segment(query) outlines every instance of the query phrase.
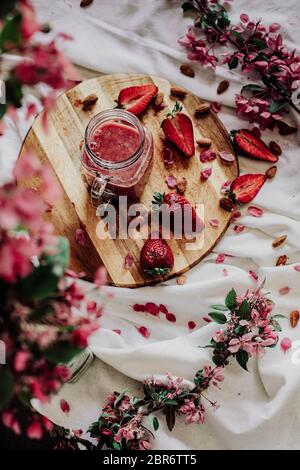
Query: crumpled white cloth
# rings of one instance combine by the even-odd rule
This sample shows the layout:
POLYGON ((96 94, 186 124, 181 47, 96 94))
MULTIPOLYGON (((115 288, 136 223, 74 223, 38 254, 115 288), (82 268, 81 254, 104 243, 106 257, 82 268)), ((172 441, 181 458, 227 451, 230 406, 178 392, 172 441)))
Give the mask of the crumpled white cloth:
MULTIPOLYGON (((202 321, 211 304, 221 302, 232 286, 241 294, 248 288, 255 288, 255 283, 248 273, 250 269, 256 271, 261 279, 267 278, 265 289, 276 304, 276 312, 288 315, 291 310, 300 309, 300 273, 293 268, 300 258, 300 158, 296 135, 281 138, 276 132, 265 131, 264 140, 278 140, 283 150, 275 180, 266 183, 253 203, 264 210, 263 218, 255 218, 248 215, 246 206, 242 210, 243 216, 238 222, 247 226, 243 233, 236 234, 231 226, 212 254, 189 272, 186 285, 178 286, 174 280, 157 286, 137 289, 105 288, 113 296, 106 306, 106 313, 101 320, 102 328, 92 336, 91 347, 98 358, 82 378, 76 384, 67 384, 49 406, 38 406, 40 410, 56 423, 67 427, 84 429, 97 418, 106 395, 112 391, 127 388, 132 393, 142 393, 139 382, 152 375, 163 376, 166 371, 183 378, 188 385, 197 370, 210 361, 210 350, 198 348, 207 343, 217 326, 202 321), (164 319, 133 312, 131 305, 147 301, 165 304, 176 316, 177 322, 172 324, 164 319), (272 240, 280 234, 288 234, 287 243, 276 251, 272 248, 272 240), (288 254, 290 264, 283 267, 274 267, 279 254, 288 254), (61 397, 68 401, 71 409, 68 416, 61 411, 59 404, 61 397), (151 331, 150 338, 144 339, 135 328, 142 325, 151 331), (228 254, 223 264, 215 264, 217 253, 228 254), (291 288, 289 295, 279 296, 279 289, 286 286, 291 288), (190 333, 186 324, 192 319, 198 327, 190 333), (224 277, 223 268, 228 269, 228 276, 224 277), (123 332, 119 335, 112 329, 119 329, 123 332)), ((156 74, 188 88, 206 100, 219 100, 224 104, 220 116, 228 130, 245 126, 235 115, 231 107, 244 79, 237 73, 218 68, 216 75, 195 64, 196 77, 192 79, 179 74, 179 66, 185 59, 185 53, 176 42, 192 21, 187 16, 183 19, 180 8, 181 1, 169 0, 100 0, 95 0, 91 7, 82 10, 73 0, 35 0, 42 21, 50 21, 56 30, 73 34, 75 41, 65 44, 65 50, 75 63, 106 73, 135 72, 156 74), (229 78, 231 85, 227 92, 217 98, 216 87, 222 77, 229 78)), ((216 412, 208 408, 206 424, 187 427, 180 418, 170 434, 160 416, 161 425, 154 442, 154 449, 300 449, 299 405, 300 366, 297 362, 297 348, 284 355, 279 347, 257 360, 251 360, 249 374, 233 363, 226 368, 221 391, 211 390, 211 395, 221 406, 216 412)), ((242 11, 262 18, 265 23, 277 22, 281 24, 285 40, 290 47, 296 48, 299 43, 299 2, 295 0, 283 2, 276 0, 241 0, 233 2, 230 16, 235 23, 242 11)), ((2 181, 9 176, 20 146, 29 124, 22 119, 17 129, 10 121, 6 134, 0 141, 0 176, 2 181)), ((264 172, 269 165, 240 157, 241 172, 264 172)), ((280 337, 287 336, 296 342, 300 338, 299 327, 291 329, 287 320, 281 320, 283 331, 280 337)))

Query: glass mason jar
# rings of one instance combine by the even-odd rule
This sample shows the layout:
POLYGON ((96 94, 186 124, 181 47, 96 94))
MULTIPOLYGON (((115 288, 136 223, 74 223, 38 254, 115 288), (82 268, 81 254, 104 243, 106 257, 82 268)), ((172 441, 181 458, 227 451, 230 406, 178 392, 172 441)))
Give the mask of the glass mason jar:
POLYGON ((136 200, 141 194, 150 175, 153 159, 153 140, 151 132, 143 126, 136 116, 124 110, 114 109, 101 112, 92 118, 85 131, 85 141, 82 149, 81 160, 82 168, 89 185, 92 202, 96 207, 103 202, 109 202, 112 198, 116 198, 121 195, 126 196, 131 200, 136 200))

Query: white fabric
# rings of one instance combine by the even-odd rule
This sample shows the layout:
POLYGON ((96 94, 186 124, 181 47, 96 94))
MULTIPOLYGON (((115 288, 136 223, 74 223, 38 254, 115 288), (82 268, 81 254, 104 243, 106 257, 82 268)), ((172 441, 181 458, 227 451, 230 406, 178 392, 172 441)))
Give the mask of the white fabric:
MULTIPOLYGON (((227 291, 234 286, 240 293, 256 286, 248 273, 249 268, 257 271, 260 279, 267 278, 266 289, 276 303, 276 312, 288 315, 291 310, 300 309, 300 273, 295 271, 294 266, 300 259, 300 206, 299 151, 296 135, 283 138, 267 130, 263 135, 267 142, 274 139, 284 148, 278 164, 278 172, 275 180, 266 183, 254 202, 264 210, 263 218, 255 218, 247 215, 246 208, 242 208, 243 216, 239 222, 247 226, 243 233, 237 234, 230 228, 212 254, 189 272, 185 286, 177 286, 175 281, 136 290, 106 288, 113 296, 106 308, 107 313, 101 321, 103 328, 92 337, 92 349, 99 358, 77 384, 67 384, 49 406, 44 406, 41 411, 58 424, 83 429, 98 416, 101 404, 108 393, 128 387, 130 392, 141 393, 140 381, 153 374, 162 375, 167 371, 190 382, 196 370, 210 360, 210 350, 196 347, 206 344, 216 327, 203 321, 210 304, 222 301, 227 291), (131 304, 147 302, 163 303, 178 317, 175 323, 131 311, 131 304), (275 251, 272 247, 272 240, 280 234, 288 234, 287 244, 275 251), (288 254, 290 265, 283 267, 273 267, 279 254, 288 254), (71 409, 68 417, 60 411, 59 401, 62 397, 69 402, 71 409), (149 339, 143 338, 134 327, 141 325, 146 326, 152 331, 149 339), (215 264, 217 253, 229 254, 224 264, 215 264), (190 334, 187 327, 188 320, 194 320, 198 328, 190 334), (287 296, 280 296, 278 290, 287 285, 292 289, 287 296), (226 266, 229 276, 224 278, 223 270, 226 266), (116 328, 122 330, 122 335, 112 332, 116 328)), ((195 64, 196 76, 193 80, 180 74, 179 66, 185 59, 185 54, 176 42, 192 21, 181 14, 180 1, 164 0, 95 0, 92 6, 83 10, 79 8, 77 0, 35 0, 42 21, 50 21, 56 30, 73 34, 75 42, 67 42, 65 49, 75 63, 106 73, 123 72, 135 72, 156 74, 185 86, 204 99, 217 100, 216 88, 221 76, 229 77, 231 85, 228 91, 219 98, 224 104, 220 116, 228 130, 245 126, 236 117, 232 108, 235 94, 241 88, 241 76, 218 68, 217 76, 195 64)), ((246 373, 234 364, 226 368, 221 391, 212 390, 211 394, 222 406, 215 412, 208 410, 206 425, 186 427, 179 418, 172 434, 162 425, 153 446, 157 449, 206 449, 210 448, 263 449, 299 448, 299 401, 300 367, 292 362, 292 352, 285 354, 278 347, 257 361, 251 360, 251 373, 246 373)), ((253 13, 268 23, 277 22, 282 23, 284 37, 290 47, 296 48, 299 43, 299 2, 295 0, 264 0, 240 0, 233 3, 230 15, 235 23, 241 12, 253 13)), ((2 180, 9 175, 28 124, 22 121, 18 130, 11 123, 5 136, 0 141, 0 173, 2 180)), ((241 172, 264 172, 268 165, 240 157, 241 172)), ((300 326, 292 331, 287 320, 282 320, 283 335, 298 340, 300 326)))

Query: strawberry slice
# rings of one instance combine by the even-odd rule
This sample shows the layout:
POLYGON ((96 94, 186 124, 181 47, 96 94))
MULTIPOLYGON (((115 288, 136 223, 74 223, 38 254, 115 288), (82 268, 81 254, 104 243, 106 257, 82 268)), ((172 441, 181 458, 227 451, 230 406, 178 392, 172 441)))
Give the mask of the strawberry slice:
POLYGON ((194 155, 195 151, 193 127, 191 119, 185 114, 180 112, 182 109, 182 107, 177 101, 172 111, 167 118, 163 121, 162 126, 165 136, 179 148, 185 155, 190 157, 194 155))
POLYGON ((253 200, 265 182, 267 177, 263 174, 247 174, 238 177, 232 182, 230 190, 230 194, 236 202, 242 203, 246 204, 253 200))
POLYGON ((144 85, 139 85, 127 87, 121 90, 118 97, 118 104, 119 106, 136 115, 140 114, 146 109, 153 98, 157 94, 158 90, 157 85, 151 84, 146 84, 144 85))
POLYGON ((268 161, 274 163, 278 161, 278 156, 274 155, 261 139, 256 136, 250 131, 246 129, 241 129, 235 133, 234 141, 239 149, 247 156, 256 159, 264 161, 268 161))

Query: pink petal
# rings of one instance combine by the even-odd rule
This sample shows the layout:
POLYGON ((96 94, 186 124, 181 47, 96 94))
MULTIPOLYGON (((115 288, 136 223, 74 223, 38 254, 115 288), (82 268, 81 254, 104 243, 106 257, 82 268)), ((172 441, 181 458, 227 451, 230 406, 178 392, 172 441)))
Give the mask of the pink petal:
POLYGON ((166 176, 165 180, 167 184, 170 189, 174 189, 175 188, 177 183, 177 179, 176 176, 172 175, 167 175, 169 176, 166 176))
POLYGON ((134 304, 132 307, 134 311, 139 312, 145 312, 145 305, 141 304, 134 304))
POLYGON ((219 154, 221 158, 224 162, 228 164, 232 164, 235 160, 235 156, 233 154, 223 151, 221 152, 219 152, 219 154))
POLYGON ((165 145, 163 151, 163 158, 164 164, 168 166, 173 164, 174 163, 173 156, 173 152, 169 147, 165 145))
POLYGON ((205 168, 205 169, 201 171, 200 176, 202 181, 206 181, 210 176, 212 173, 212 169, 210 168, 205 168))
POLYGON ((202 163, 206 163, 206 162, 214 160, 216 157, 216 153, 208 149, 207 150, 203 150, 200 154, 200 160, 202 163))
POLYGON ((231 183, 231 181, 227 180, 229 181, 226 181, 222 184, 221 189, 221 193, 225 193, 226 191, 230 189, 231 183))
POLYGON ((80 228, 75 231, 75 240, 79 245, 84 246, 86 245, 86 231, 82 228, 80 228))
POLYGON ((196 327, 196 323, 193 321, 189 321, 188 323, 188 327, 191 331, 192 330, 196 327))
POLYGON ((284 339, 283 337, 280 343, 280 346, 282 350, 284 353, 288 351, 292 346, 292 342, 291 341, 288 337, 284 337, 284 339))
POLYGON ((283 288, 279 289, 279 294, 282 295, 286 295, 290 292, 290 288, 288 286, 284 286, 286 287, 281 287, 283 288))
POLYGON ((226 255, 223 253, 219 253, 216 258, 215 262, 217 263, 215 264, 219 264, 224 262, 225 258, 226 255))
POLYGON ((211 219, 210 218, 209 223, 213 228, 217 228, 219 225, 219 220, 215 218, 216 219, 211 219))
POLYGON ((251 270, 249 270, 249 275, 252 279, 253 277, 253 280, 257 281, 258 280, 258 276, 256 272, 251 270))
POLYGON ((136 327, 137 330, 143 337, 148 338, 150 337, 150 332, 147 327, 142 326, 140 327, 136 327))
POLYGON ((100 287, 107 283, 107 272, 105 267, 103 266, 102 266, 97 269, 97 270, 94 277, 94 282, 97 287, 100 287))
POLYGON ((60 407, 64 414, 65 413, 69 413, 70 409, 70 407, 67 401, 63 399, 61 399, 60 402, 60 407))
POLYGON ((249 21, 249 16, 246 14, 244 13, 240 15, 240 19, 242 23, 248 23, 249 21))
POLYGON ((295 271, 300 272, 300 265, 295 265, 294 268, 295 271))
POLYGON ((131 268, 133 264, 134 260, 134 257, 133 256, 129 251, 125 258, 124 265, 125 269, 127 269, 127 270, 131 268))
POLYGON ((120 329, 115 329, 112 331, 119 335, 121 335, 121 333, 122 333, 120 329))
POLYGON ((230 216, 231 223, 235 223, 238 218, 241 217, 241 212, 237 210, 235 211, 233 211, 230 216))
POLYGON ((159 307, 160 312, 164 313, 162 314, 167 314, 168 312, 168 310, 166 306, 162 304, 160 304, 159 307))
POLYGON ((171 322, 176 322, 176 316, 172 313, 167 313, 166 315, 166 319, 171 322))
POLYGON ((235 225, 233 229, 235 233, 240 233, 244 231, 245 227, 244 225, 235 225))
POLYGON ((209 323, 213 321, 208 317, 203 317, 203 321, 205 321, 207 323, 209 323))
POLYGON ((218 102, 215 102, 211 103, 211 110, 216 113, 220 112, 221 108, 221 104, 218 102))
POLYGON ((145 304, 145 311, 150 314, 154 316, 159 316, 159 308, 156 304, 152 302, 149 302, 145 304))
POLYGON ((248 214, 254 217, 262 217, 263 213, 263 210, 261 208, 254 206, 249 206, 247 210, 248 214))

